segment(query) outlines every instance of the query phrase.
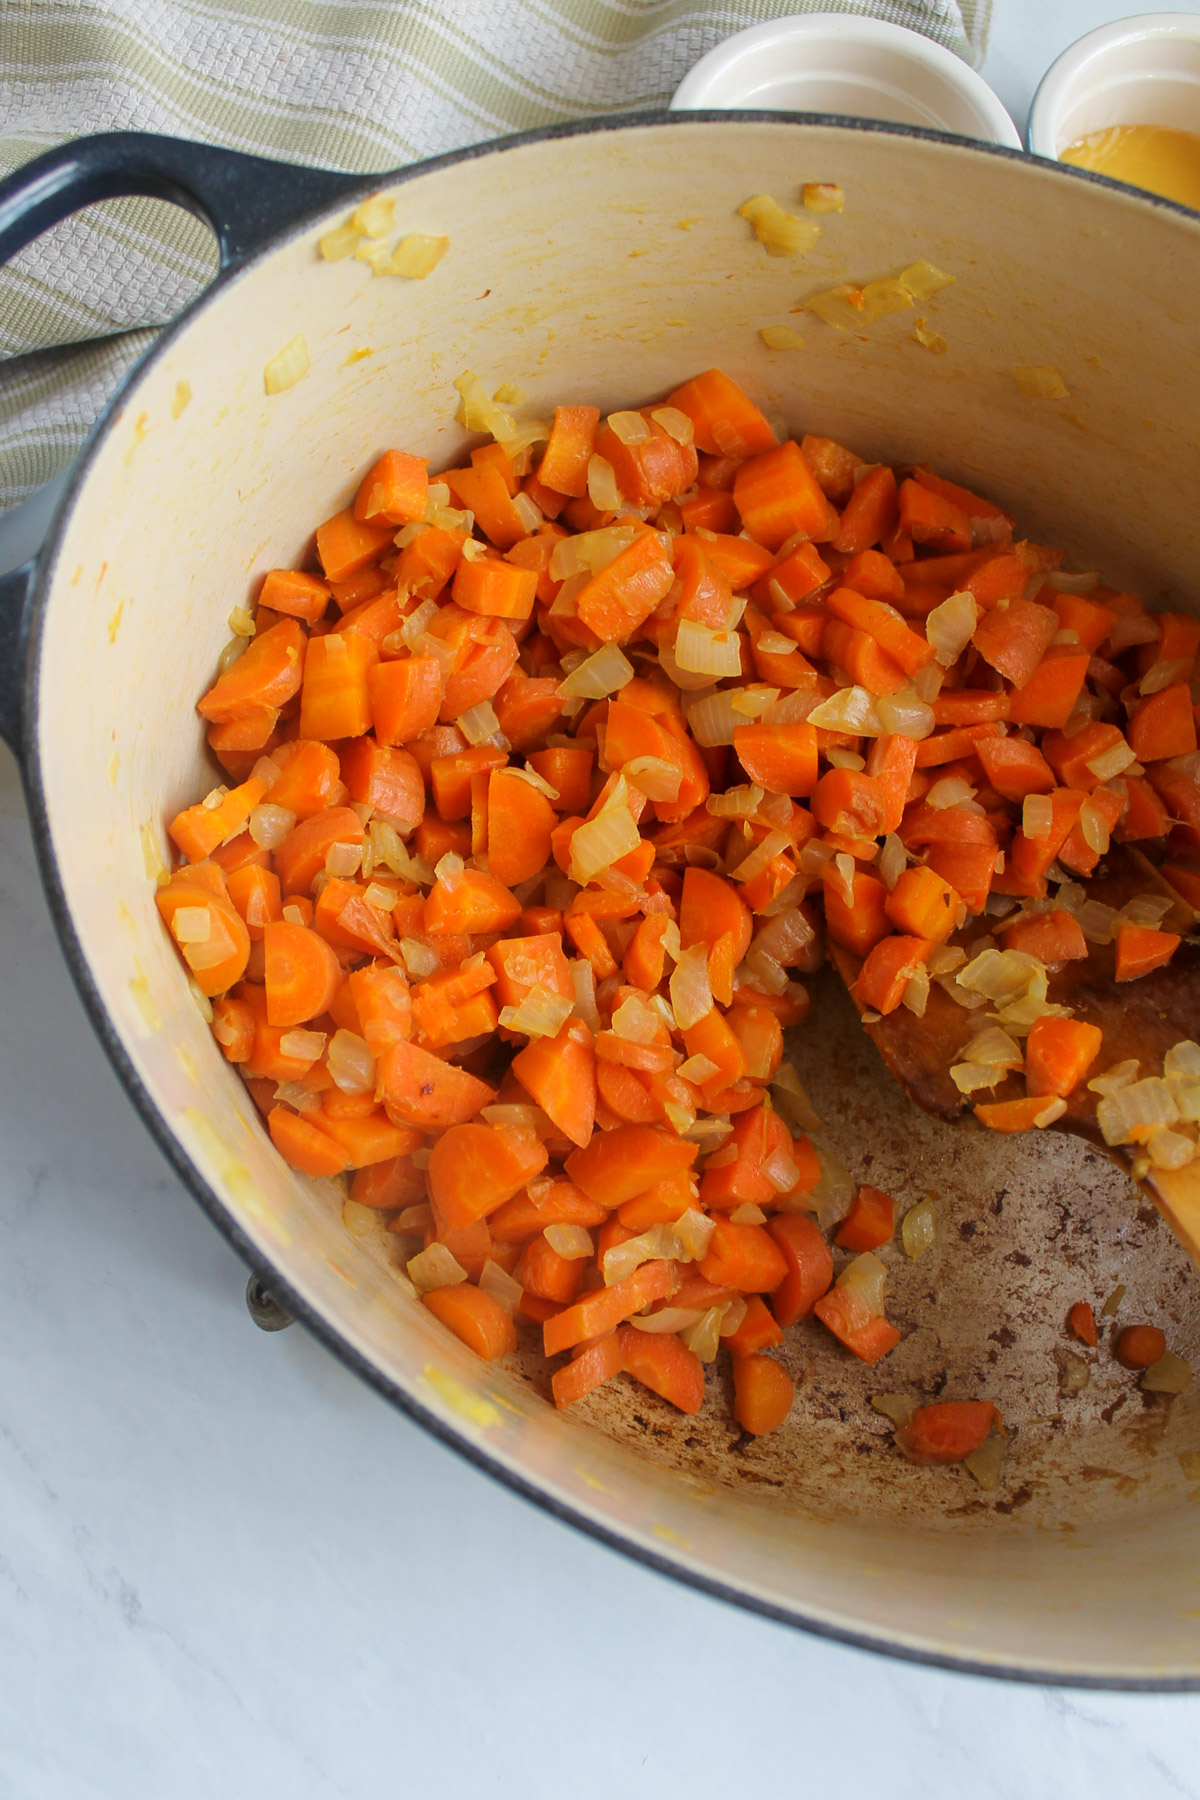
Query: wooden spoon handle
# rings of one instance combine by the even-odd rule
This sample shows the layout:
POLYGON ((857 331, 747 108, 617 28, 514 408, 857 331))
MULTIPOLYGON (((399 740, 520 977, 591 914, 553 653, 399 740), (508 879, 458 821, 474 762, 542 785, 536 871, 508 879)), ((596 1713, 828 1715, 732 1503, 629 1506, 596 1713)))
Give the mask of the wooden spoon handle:
POLYGON ((1157 1170, 1141 1184, 1195 1264, 1200 1268, 1200 1163, 1194 1161, 1177 1171, 1157 1170))

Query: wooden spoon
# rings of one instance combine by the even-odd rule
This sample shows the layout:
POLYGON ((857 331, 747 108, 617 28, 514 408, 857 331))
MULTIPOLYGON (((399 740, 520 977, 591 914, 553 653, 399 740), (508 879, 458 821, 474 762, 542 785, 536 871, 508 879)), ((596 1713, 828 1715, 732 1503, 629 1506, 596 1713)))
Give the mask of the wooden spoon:
MULTIPOLYGON (((1068 963, 1049 977, 1049 999, 1071 1007, 1075 1016, 1102 1028, 1104 1042, 1096 1073, 1126 1059, 1137 1058, 1141 1075, 1160 1074, 1166 1051, 1181 1040, 1200 1037, 1200 943, 1186 937, 1167 966, 1131 982, 1116 984, 1114 947, 1090 945, 1088 959, 1068 963)), ((961 1094, 948 1073, 982 1025, 985 1008, 963 1009, 934 981, 922 1017, 901 1006, 884 1017, 873 1016, 865 1026, 891 1072, 921 1109, 946 1121, 971 1123, 974 1101, 1016 1099, 1025 1093, 1022 1074, 1009 1075, 992 1090, 969 1097, 961 1094)), ((1163 927, 1184 934, 1193 932, 1200 916, 1169 887, 1149 860, 1130 846, 1114 846, 1087 883, 1090 897, 1117 910, 1137 894, 1158 893, 1173 900, 1163 927)), ((1200 1158, 1178 1171, 1157 1170, 1138 1182, 1200 1268, 1200 1158)), ((1084 1085, 1072 1094, 1054 1128, 1083 1137, 1130 1169, 1128 1151, 1107 1147, 1097 1121, 1098 1096, 1084 1085)), ((976 918, 951 941, 972 954, 972 943, 1003 927, 1003 919, 976 918)), ((830 943, 830 956, 851 993, 862 963, 854 954, 830 943)))

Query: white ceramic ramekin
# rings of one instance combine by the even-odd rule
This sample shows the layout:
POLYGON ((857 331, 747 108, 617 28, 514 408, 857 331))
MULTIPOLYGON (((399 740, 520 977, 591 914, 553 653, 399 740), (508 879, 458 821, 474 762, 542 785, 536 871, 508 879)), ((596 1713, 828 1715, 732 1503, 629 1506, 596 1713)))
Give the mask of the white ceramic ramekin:
POLYGON ((926 37, 891 23, 836 12, 778 19, 737 33, 714 48, 690 72, 672 98, 671 109, 750 108, 834 114, 908 124, 946 131, 1018 149, 1020 137, 1001 101, 985 82, 956 55, 926 37))
POLYGON ((1154 13, 1125 19, 1090 32, 1068 48, 1051 66, 1036 92, 1028 123, 1028 146, 1033 153, 1055 160, 1072 143, 1088 133, 1123 124, 1146 124, 1200 131, 1200 15, 1180 13, 1154 13))

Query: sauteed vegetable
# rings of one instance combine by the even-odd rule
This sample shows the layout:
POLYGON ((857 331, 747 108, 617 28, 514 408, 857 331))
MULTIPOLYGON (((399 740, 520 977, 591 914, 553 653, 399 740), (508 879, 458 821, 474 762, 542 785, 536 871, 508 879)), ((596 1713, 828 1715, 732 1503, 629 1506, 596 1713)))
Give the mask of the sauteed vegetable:
MULTIPOLYGON (((1062 552, 1018 538, 1003 509, 925 467, 891 469, 821 436, 785 437, 727 375, 710 369, 654 405, 609 414, 578 404, 524 424, 464 376, 462 422, 489 439, 432 480, 421 457, 390 449, 366 472, 353 503, 317 527, 314 568, 270 571, 198 709, 227 780, 169 823, 183 863, 159 884, 158 904, 229 1061, 239 1069, 284 1160, 310 1176, 352 1175, 344 1215, 353 1232, 386 1228, 423 1303, 483 1358, 513 1350, 519 1325, 540 1329, 556 1404, 567 1407, 623 1371, 689 1414, 705 1401, 705 1365, 731 1351, 735 1418, 750 1434, 774 1430, 791 1406, 791 1378, 770 1352, 810 1314, 854 1356, 875 1363, 899 1340, 885 1297, 897 1206, 836 1163, 784 1054, 784 1029, 803 1023, 826 935, 857 959, 856 997, 870 1012, 923 1011, 933 982, 980 1019, 953 1078, 982 1124, 1003 1131, 1051 1123, 1080 1082, 1095 1081, 1106 1136, 1167 1167, 1196 1154, 1200 1047, 1177 1045, 1165 1069, 1107 1068, 1101 1030, 1047 997, 1047 973, 1112 941, 1120 981, 1168 963, 1181 939, 1163 926, 1176 894, 1200 900, 1200 772, 1193 691, 1200 622, 1062 570, 1062 552), (1148 849, 1146 889, 1117 914, 1086 894, 1111 840, 1148 849), (1017 1070, 1025 1098, 988 1099, 1017 1070)), ((977 1451, 999 1422, 986 1398, 895 1410, 899 1446, 918 1461, 956 1461, 977 1451)), ((1139 1370, 1163 1355, 1160 1332, 1133 1327, 1116 1353, 1139 1370)), ((916 1207, 902 1221, 909 1255, 928 1244, 933 1215, 916 1207)), ((1095 1317, 1081 1300, 1071 1329, 1094 1345, 1095 1317)))

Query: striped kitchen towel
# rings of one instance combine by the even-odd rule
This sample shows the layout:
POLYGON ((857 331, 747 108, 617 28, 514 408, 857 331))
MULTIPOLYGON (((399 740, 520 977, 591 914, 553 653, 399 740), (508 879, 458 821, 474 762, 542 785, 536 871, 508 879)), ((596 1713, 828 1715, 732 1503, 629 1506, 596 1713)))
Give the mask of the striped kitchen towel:
MULTIPOLYGON (((833 10, 877 16, 922 31, 974 63, 983 56, 991 0, 0 0, 0 174, 75 135, 120 128, 169 133, 301 163, 366 173, 380 171, 497 135, 591 115, 662 106, 691 66, 720 40, 752 24, 797 12, 833 10)), ((155 201, 123 200, 94 207, 49 232, 0 272, 0 512, 71 463, 114 386, 164 324, 205 285, 216 268, 212 236, 184 211, 155 201)))

